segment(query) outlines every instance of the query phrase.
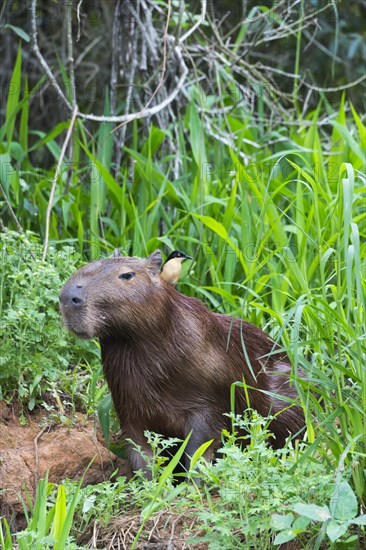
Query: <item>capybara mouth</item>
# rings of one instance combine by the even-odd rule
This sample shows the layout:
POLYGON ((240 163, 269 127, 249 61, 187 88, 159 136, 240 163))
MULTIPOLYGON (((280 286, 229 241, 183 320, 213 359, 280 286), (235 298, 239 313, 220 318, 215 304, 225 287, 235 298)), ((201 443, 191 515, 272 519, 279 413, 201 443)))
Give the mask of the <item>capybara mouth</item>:
POLYGON ((85 324, 85 320, 80 316, 70 315, 70 316, 66 314, 65 309, 61 306, 61 311, 64 325, 67 330, 75 334, 78 338, 87 339, 92 338, 93 336, 92 332, 87 324, 85 324))
POLYGON ((66 329, 75 334, 78 338, 85 339, 89 339, 93 337, 89 330, 83 330, 80 326, 76 326, 70 323, 65 323, 66 329))

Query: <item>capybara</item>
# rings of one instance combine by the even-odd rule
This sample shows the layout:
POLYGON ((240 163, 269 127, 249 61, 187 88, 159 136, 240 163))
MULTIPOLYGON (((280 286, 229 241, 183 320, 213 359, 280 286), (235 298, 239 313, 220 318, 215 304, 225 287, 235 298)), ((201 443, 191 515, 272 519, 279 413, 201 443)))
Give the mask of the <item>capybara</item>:
MULTIPOLYGON (((286 356, 263 331, 241 319, 211 312, 200 300, 182 294, 160 276, 162 258, 158 250, 145 259, 134 257, 115 257, 92 262, 78 270, 63 287, 60 296, 60 307, 66 327, 81 338, 99 337, 104 371, 125 439, 131 439, 149 455, 151 451, 144 436, 144 430, 154 431, 167 437, 185 438, 192 431, 186 450, 186 467, 189 467, 189 458, 203 442, 214 439, 207 457, 219 447, 222 428, 230 429, 230 419, 222 413, 230 413, 230 387, 235 382, 244 380, 248 388, 249 404, 242 388, 236 388, 235 411, 239 415, 250 406, 263 416, 276 415, 269 426, 275 438, 272 443, 277 448, 282 446, 289 434, 295 434, 304 427, 304 416, 299 404, 291 404, 298 396, 295 388, 290 383, 290 364, 286 356)), ((144 460, 131 444, 126 443, 129 460, 133 470, 144 469, 149 477, 144 460)))

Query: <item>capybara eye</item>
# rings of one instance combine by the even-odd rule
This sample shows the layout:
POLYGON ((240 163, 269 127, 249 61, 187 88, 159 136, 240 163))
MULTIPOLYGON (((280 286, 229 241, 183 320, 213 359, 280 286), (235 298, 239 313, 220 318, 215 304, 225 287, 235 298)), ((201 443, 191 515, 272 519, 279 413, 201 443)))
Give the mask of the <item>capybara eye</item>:
POLYGON ((120 275, 119 274, 119 278, 124 280, 128 280, 132 279, 135 275, 135 273, 131 272, 127 272, 129 273, 124 273, 120 275))

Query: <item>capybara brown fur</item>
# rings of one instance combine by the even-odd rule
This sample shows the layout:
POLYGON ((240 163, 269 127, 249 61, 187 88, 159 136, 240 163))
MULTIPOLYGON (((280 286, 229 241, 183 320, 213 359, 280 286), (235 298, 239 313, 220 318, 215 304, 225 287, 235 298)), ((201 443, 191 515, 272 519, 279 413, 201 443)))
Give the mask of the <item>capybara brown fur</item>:
MULTIPOLYGON (((144 436, 144 430, 154 431, 168 437, 186 438, 193 431, 185 452, 189 458, 202 443, 212 439, 211 452, 219 447, 222 428, 230 429, 230 420, 224 413, 230 412, 230 389, 233 382, 245 380, 248 387, 249 405, 242 387, 236 389, 235 412, 240 415, 249 406, 264 416, 277 415, 269 427, 274 435, 273 446, 282 447, 288 435, 298 433, 305 426, 302 408, 294 402, 298 397, 295 387, 290 383, 290 362, 263 331, 241 319, 211 312, 202 302, 179 292, 160 277, 161 254, 157 251, 145 259, 130 257, 115 257, 92 262, 78 270, 64 286, 60 295, 60 307, 66 327, 82 338, 99 338, 104 372, 120 422, 124 439, 131 439, 149 455, 151 451, 144 436)), ((145 461, 132 445, 127 444, 128 457, 133 470, 146 469, 145 461)))

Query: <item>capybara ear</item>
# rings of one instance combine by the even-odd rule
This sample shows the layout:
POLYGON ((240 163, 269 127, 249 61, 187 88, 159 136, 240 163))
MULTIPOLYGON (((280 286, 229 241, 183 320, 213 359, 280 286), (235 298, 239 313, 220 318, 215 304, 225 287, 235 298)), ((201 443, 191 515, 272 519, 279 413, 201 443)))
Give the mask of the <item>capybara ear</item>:
POLYGON ((161 250, 155 250, 153 253, 146 258, 146 262, 148 269, 160 273, 162 261, 162 257, 160 251, 161 250))
POLYGON ((118 248, 114 249, 114 250, 111 257, 113 258, 117 258, 121 256, 119 248, 118 248))

